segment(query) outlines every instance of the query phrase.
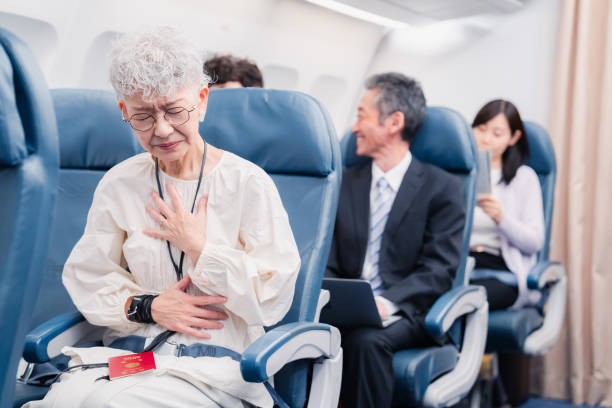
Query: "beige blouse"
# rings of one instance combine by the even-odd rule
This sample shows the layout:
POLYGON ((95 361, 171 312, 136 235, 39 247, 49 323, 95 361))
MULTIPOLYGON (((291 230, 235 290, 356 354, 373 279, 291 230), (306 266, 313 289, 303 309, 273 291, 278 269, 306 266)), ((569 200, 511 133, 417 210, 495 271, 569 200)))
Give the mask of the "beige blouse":
MULTIPOLYGON (((194 295, 213 294, 228 297, 225 304, 216 306, 230 317, 219 330, 207 330, 212 338, 204 340, 178 333, 171 337, 171 341, 186 344, 199 342, 224 346, 240 353, 264 332, 263 327, 279 322, 290 308, 300 264, 299 253, 281 199, 271 178, 259 167, 229 152, 224 152, 218 165, 203 178, 198 197, 208 193, 207 220, 207 243, 195 266, 186 255, 182 273, 191 277, 192 283, 186 292, 194 295)), ((157 190, 154 161, 147 152, 126 160, 108 171, 96 189, 84 233, 70 254, 63 271, 63 282, 77 308, 91 324, 108 327, 103 344, 108 344, 116 338, 132 334, 153 337, 166 329, 158 325, 135 323, 126 319, 124 307, 129 296, 141 294, 159 294, 177 282, 177 278, 168 253, 166 242, 143 235, 142 230, 160 228, 145 210, 147 204, 153 205, 150 193, 157 190)), ((202 382, 259 406, 272 406, 272 401, 262 384, 246 383, 241 376, 238 363, 229 358, 156 356, 158 371, 168 370, 194 383, 202 382)), ((67 348, 63 351, 73 357, 73 363, 104 362, 110 356, 117 355, 117 350, 97 346, 89 349, 67 348)), ((160 170, 160 178, 166 202, 172 206, 164 185, 169 181, 175 185, 188 211, 193 201, 197 180, 181 180, 170 177, 160 170)), ((178 262, 181 253, 173 248, 174 259, 178 262)))

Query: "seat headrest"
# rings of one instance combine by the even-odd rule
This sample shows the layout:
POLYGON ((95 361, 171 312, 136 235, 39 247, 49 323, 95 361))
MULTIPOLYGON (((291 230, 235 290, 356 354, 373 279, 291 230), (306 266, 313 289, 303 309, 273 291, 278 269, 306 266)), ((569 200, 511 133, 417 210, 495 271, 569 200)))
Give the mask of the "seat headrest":
POLYGON ((555 155, 553 146, 546 130, 541 126, 535 123, 527 121, 524 121, 524 125, 529 148, 529 158, 528 165, 539 175, 546 175, 556 170, 555 155))
POLYGON ((268 173, 281 173, 325 176, 334 171, 333 150, 331 143, 336 136, 332 123, 322 105, 313 98, 300 92, 250 88, 241 89, 216 89, 211 91, 205 120, 200 126, 200 133, 205 140, 222 149, 228 150, 260 166, 268 173))
POLYGON ((82 89, 53 89, 51 93, 55 108, 58 126, 60 145, 60 168, 107 170, 122 161, 144 151, 135 137, 129 124, 123 122, 114 94, 110 91, 82 89))
MULTIPOLYGON (((410 149, 413 155, 418 159, 424 162, 429 163, 454 173, 469 173, 473 168, 475 161, 475 151, 473 144, 471 130, 461 115, 457 112, 448 108, 438 107, 428 107, 424 121, 411 144, 410 149)), ((371 159, 367 157, 356 156, 356 138, 354 134, 348 133, 341 142, 344 167, 352 167, 365 164, 371 159)))
MULTIPOLYGON (((257 164, 270 173, 283 173, 317 175, 325 176, 333 171, 332 149, 330 145, 330 135, 335 136, 335 132, 326 112, 314 98, 298 92, 256 89, 224 89, 211 92, 205 121, 200 125, 200 134, 211 144, 234 153, 257 164)), ((129 125, 121 121, 121 116, 114 94, 109 91, 78 89, 52 89, 52 95, 57 117, 60 140, 61 168, 107 169, 135 154, 143 152, 129 125)))

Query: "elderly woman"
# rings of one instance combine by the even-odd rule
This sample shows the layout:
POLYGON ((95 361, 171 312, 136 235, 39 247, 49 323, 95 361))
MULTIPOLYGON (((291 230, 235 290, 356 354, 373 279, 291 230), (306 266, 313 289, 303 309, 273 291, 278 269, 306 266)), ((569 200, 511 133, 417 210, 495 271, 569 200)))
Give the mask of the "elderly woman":
POLYGON ((106 363, 110 357, 153 349, 157 369, 108 381, 108 367, 77 369, 64 373, 43 400, 27 405, 33 407, 163 406, 198 407, 272 406, 272 399, 263 384, 247 383, 242 378, 236 356, 263 333, 263 327, 278 322, 290 308, 300 262, 298 252, 283 205, 273 182, 262 169, 245 160, 207 144, 198 132, 198 122, 204 118, 208 100, 208 78, 202 71, 201 53, 190 41, 172 29, 162 28, 147 32, 124 35, 114 45, 111 55, 111 82, 116 92, 122 114, 146 152, 128 159, 108 171, 97 187, 84 233, 65 264, 63 282, 77 308, 91 324, 107 327, 103 347, 63 349, 71 359, 70 365, 106 363))

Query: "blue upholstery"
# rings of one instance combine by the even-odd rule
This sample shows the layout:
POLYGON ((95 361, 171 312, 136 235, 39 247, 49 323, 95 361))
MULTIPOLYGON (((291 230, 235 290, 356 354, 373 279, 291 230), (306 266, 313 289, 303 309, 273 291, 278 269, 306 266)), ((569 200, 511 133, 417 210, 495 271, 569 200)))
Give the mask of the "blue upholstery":
MULTIPOLYGON (((475 199, 476 173, 476 147, 469 127, 461 115, 451 109, 440 107, 428 107, 425 120, 410 146, 411 152, 417 159, 437 166, 459 177, 463 181, 466 219, 463 236, 462 256, 454 283, 454 288, 458 289, 465 286, 466 260, 469 249, 469 238, 471 233, 473 210, 475 199)), ((402 351, 394 354, 393 363, 396 378, 394 396, 394 404, 420 404, 426 389, 435 378, 454 369, 458 359, 458 348, 452 344, 440 347, 434 347, 402 351)), ((372 159, 356 155, 356 138, 354 134, 348 133, 341 141, 344 167, 351 167, 365 164, 372 159)), ((460 319, 453 327, 451 334, 457 342, 461 342, 460 327, 464 319, 460 319)), ((442 302, 435 309, 443 309, 442 302)), ((438 335, 441 330, 433 329, 438 335)))
POLYGON ((15 394, 14 399, 13 406, 16 408, 20 407, 24 404, 29 401, 34 401, 42 399, 47 394, 48 388, 46 387, 31 385, 18 384, 15 394))
POLYGON ((529 307, 516 310, 501 310, 489 312, 489 325, 487 343, 487 352, 514 352, 522 350, 525 340, 530 333, 541 326, 543 322, 543 318, 540 312, 534 307, 529 307))
MULTIPOLYGON (((200 134, 211 144, 242 156, 264 168, 275 181, 289 217, 302 260, 293 304, 284 322, 313 322, 332 235, 341 175, 340 155, 335 133, 327 114, 317 101, 307 95, 292 92, 256 89, 233 90, 216 90, 211 92, 205 121, 200 126, 200 134)), ((53 94, 58 117, 62 163, 59 197, 72 215, 70 220, 54 227, 56 254, 48 260, 47 283, 55 291, 39 301, 35 321, 41 322, 61 313, 74 309, 60 282, 61 270, 69 251, 82 233, 94 189, 99 179, 109 167, 128 157, 141 151, 128 125, 123 123, 113 94, 103 91, 79 90, 55 90, 53 94), (91 116, 86 120, 80 120, 82 115, 91 116)), ((293 407, 303 407, 306 397, 309 362, 296 362, 282 370, 275 380, 276 386, 285 400, 293 407)), ((27 350, 30 359, 45 358, 34 345, 27 350)), ((23 401, 28 390, 24 387, 20 390, 23 401)), ((55 329, 50 326, 44 326, 47 333, 55 329)))
POLYGON ((23 42, 5 30, 0 28, 0 138, 0 188, 2 195, 0 202, 0 217, 2 224, 0 231, 0 320, 2 324, 2 335, 0 339, 0 406, 7 406, 12 402, 14 391, 14 381, 26 334, 28 330, 34 304, 40 285, 38 273, 43 267, 49 244, 49 229, 52 219, 57 183, 58 152, 57 129, 50 96, 45 81, 31 52, 23 42))
MULTIPOLYGON (((538 255, 538 263, 533 269, 540 268, 548 264, 554 201, 554 191, 556 175, 556 163, 553 145, 546 130, 542 127, 532 122, 524 122, 525 130, 530 152, 528 164, 538 175, 542 191, 543 209, 545 225, 545 243, 538 255)), ((487 351, 520 352, 528 335, 541 326, 543 322, 543 314, 536 308, 526 308, 521 310, 507 310, 491 312, 489 318, 487 346, 487 351)))
POLYGON ((108 169, 120 162, 143 151, 128 125, 121 121, 121 114, 114 96, 111 92, 94 90, 66 89, 56 89, 51 92, 56 113, 60 144, 60 159, 59 182, 55 220, 51 228, 51 246, 42 278, 42 288, 34 312, 31 328, 35 327, 55 316, 75 309, 61 281, 63 266, 72 249, 82 234, 85 226, 87 214, 93 198, 93 193, 99 181, 108 169))
POLYGON ((14 166, 19 164, 26 158, 28 154, 26 146, 26 136, 18 109, 15 92, 15 85, 13 81, 13 66, 5 50, 0 55, 0 145, 2 148, 0 151, 0 165, 7 166, 14 166))
MULTIPOLYGON (((200 133, 205 140, 218 147, 239 154, 262 167, 273 179, 283 200, 300 253, 302 265, 297 281, 292 307, 281 323, 300 321, 313 322, 332 236, 341 176, 341 159, 334 127, 326 112, 314 98, 300 93, 246 88, 215 90, 211 91, 206 117, 200 128, 200 133)), ((283 370, 275 379, 276 386, 285 400, 293 407, 302 407, 306 398, 309 362, 295 362, 283 370)))
POLYGON ((550 242, 550 238, 554 205, 554 193, 556 177, 556 162, 554 148, 547 131, 541 126, 533 122, 525 121, 524 125, 530 152, 530 157, 527 164, 536 172, 539 178, 542 191, 543 206, 543 210, 545 222, 545 242, 543 247, 538 254, 538 261, 547 261, 549 258, 550 242))
POLYGON ((394 354, 393 362, 394 374, 395 372, 394 399, 393 404, 400 406, 408 406, 419 405, 423 398, 426 390, 430 383, 441 375, 453 369, 457 363, 459 354, 457 348, 452 345, 446 345, 435 348, 419 348, 400 351, 394 354))
POLYGON ((133 134, 130 126, 122 121, 122 114, 118 107, 115 95, 108 91, 73 89, 59 89, 51 91, 56 112, 60 137, 61 169, 82 169, 106 171, 118 163, 136 154, 144 151, 133 134))
POLYGON ((268 332, 250 345, 243 353, 241 363, 241 369, 243 377, 246 381, 255 382, 263 382, 269 379, 267 371, 268 363, 271 358, 278 349, 300 335, 306 333, 311 333, 319 331, 324 332, 332 332, 332 327, 327 324, 319 323, 313 323, 297 322, 282 325, 268 332))
POLYGON ((463 307, 463 299, 471 294, 475 292, 478 292, 483 289, 475 285, 469 285, 467 286, 457 286, 447 292, 438 299, 430 309, 426 316, 425 325, 428 333, 434 338, 439 338, 445 334, 448 330, 447 326, 449 319, 453 319, 456 307, 463 307))
POLYGON ((336 159, 332 141, 329 136, 336 133, 326 112, 315 99, 305 94, 249 88, 247 89, 215 90, 211 91, 206 117, 200 128, 200 133, 205 140, 223 149, 227 148, 236 154, 257 164, 270 174, 296 174, 320 176, 326 176, 335 171, 334 163, 336 159), (252 120, 257 117, 265 117, 270 119, 265 121, 252 120))

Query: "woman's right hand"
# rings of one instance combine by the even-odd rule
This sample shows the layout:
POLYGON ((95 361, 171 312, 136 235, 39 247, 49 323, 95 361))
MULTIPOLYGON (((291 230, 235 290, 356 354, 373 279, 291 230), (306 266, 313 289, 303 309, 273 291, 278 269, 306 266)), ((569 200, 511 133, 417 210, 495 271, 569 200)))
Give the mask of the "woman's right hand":
POLYGON ((211 305, 226 303, 226 298, 222 296, 210 296, 206 295, 196 296, 185 293, 186 289, 191 282, 190 276, 187 276, 168 289, 163 293, 155 298, 152 303, 151 308, 152 317, 155 322, 167 329, 202 339, 208 339, 211 337, 209 333, 196 329, 198 328, 209 329, 220 329, 224 325, 218 320, 224 320, 228 319, 227 314, 201 307, 211 305))

